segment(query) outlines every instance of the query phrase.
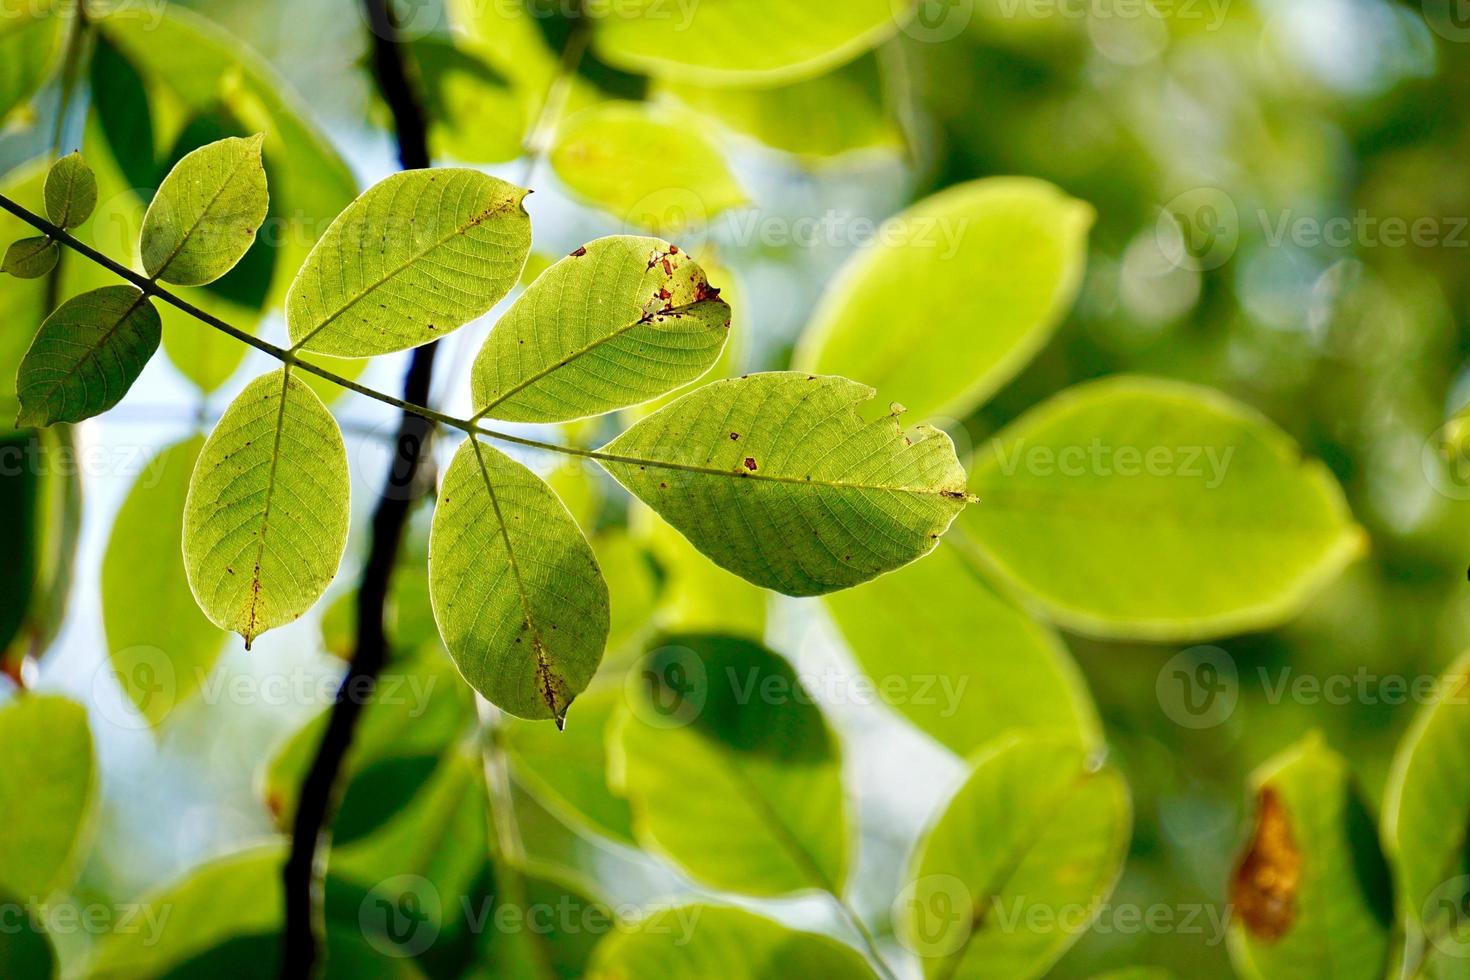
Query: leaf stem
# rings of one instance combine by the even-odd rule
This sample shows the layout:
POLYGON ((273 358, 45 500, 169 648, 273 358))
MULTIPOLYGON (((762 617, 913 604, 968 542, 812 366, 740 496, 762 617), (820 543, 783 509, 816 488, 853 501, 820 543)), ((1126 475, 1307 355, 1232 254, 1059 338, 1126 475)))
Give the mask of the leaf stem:
POLYGON ((890 980, 896 980, 896 975, 879 949, 876 938, 853 907, 835 891, 828 890, 827 893, 842 916, 860 936, 871 960, 884 976, 890 980))

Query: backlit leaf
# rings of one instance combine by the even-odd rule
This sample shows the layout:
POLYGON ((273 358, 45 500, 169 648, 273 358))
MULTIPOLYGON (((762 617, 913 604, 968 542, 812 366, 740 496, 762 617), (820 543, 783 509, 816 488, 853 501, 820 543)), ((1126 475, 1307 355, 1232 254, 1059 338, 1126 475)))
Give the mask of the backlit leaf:
POLYGON ((96 177, 77 151, 57 161, 51 168, 45 180, 44 193, 46 211, 51 223, 65 229, 74 228, 87 220, 96 208, 98 192, 96 177))
POLYGON ((1127 849, 1131 816, 1127 788, 1116 770, 1090 767, 1085 751, 1074 740, 1016 735, 993 742, 976 757, 972 773, 919 844, 907 884, 899 899, 898 935, 921 959, 925 977, 950 979, 1001 978, 1020 980, 1042 976, 1088 925, 1117 880, 1127 849))
POLYGON ((223 649, 225 635, 202 615, 190 590, 182 561, 182 520, 191 477, 204 440, 197 435, 162 450, 138 477, 115 518, 102 565, 102 611, 111 662, 125 694, 153 726, 200 687, 223 649))
POLYGON ((1351 520, 1340 489, 1322 464, 1302 459, 1299 449, 1266 419, 1216 393, 1189 385, 1153 379, 1121 377, 1079 386, 1036 408, 977 451, 969 486, 981 500, 961 518, 961 527, 1005 585, 1039 603, 1049 617, 1069 629, 1099 636, 1181 640, 1269 626, 1288 617, 1360 551, 1363 537, 1351 520))
POLYGON ((336 422, 312 390, 284 368, 255 379, 229 406, 202 449, 191 482, 185 511, 183 546, 188 582, 201 609, 216 626, 240 633, 248 645, 265 630, 294 621, 318 600, 334 577, 345 548, 349 519, 349 476, 345 446, 336 422))
POLYGON ((54 694, 27 694, 0 706, 0 745, 5 746, 6 764, 0 768, 0 812, 5 814, 4 834, 0 834, 0 892, 42 902, 56 890, 68 887, 81 867, 93 823, 97 789, 93 742, 84 707, 54 694))
POLYGON ((631 928, 609 936, 595 949, 588 980, 620 980, 657 977, 663 980, 695 980, 716 976, 726 980, 780 980, 784 978, 830 978, 834 980, 873 980, 873 972, 858 952, 826 936, 790 929, 776 921, 742 909, 710 905, 686 905, 660 909, 631 928))
POLYGON ((248 138, 230 137, 204 146, 186 155, 166 176, 150 204, 143 221, 140 248, 144 267, 151 278, 181 285, 199 285, 215 281, 231 269, 251 247, 268 210, 268 196, 261 152, 264 136, 259 134, 248 138))
POLYGON ((615 772, 633 811, 636 837, 649 849, 665 854, 695 879, 712 887, 754 895, 771 896, 813 889, 841 892, 849 866, 851 844, 838 741, 789 663, 752 641, 730 637, 686 635, 666 637, 629 678, 626 707, 615 744, 615 772))
POLYGON ((295 348, 346 357, 365 357, 411 348, 437 340, 487 312, 516 285, 530 248, 530 222, 522 203, 527 191, 474 170, 448 168, 398 173, 373 186, 337 217, 307 258, 287 297, 287 321, 295 348))
POLYGON ((560 128, 549 159, 557 175, 573 192, 624 222, 628 228, 644 229, 671 238, 688 229, 701 227, 715 216, 746 203, 746 196, 717 147, 708 141, 695 117, 637 104, 612 102, 596 106, 571 117, 560 128))
POLYGON ((1230 954, 1240 973, 1268 980, 1352 980, 1384 977, 1387 966, 1392 914, 1392 887, 1371 817, 1359 796, 1347 762, 1313 734, 1266 764, 1250 780, 1255 802, 1255 826, 1230 880, 1230 902, 1234 912, 1228 933, 1230 954))
POLYGON ((652 399, 707 373, 724 349, 731 311, 708 281, 702 268, 677 247, 656 239, 624 236, 597 240, 557 263, 537 279, 494 328, 475 362, 471 385, 477 415, 512 421, 551 422, 601 414, 652 399))
POLYGON ((707 0, 687 7, 652 2, 600 5, 588 9, 597 19, 595 39, 597 51, 608 62, 636 72, 681 77, 716 85, 770 85, 814 75, 851 59, 896 33, 914 5, 906 0, 849 0, 839 4, 793 4, 778 0, 707 0))
POLYGON ((923 425, 906 435, 895 416, 865 417, 858 409, 875 394, 870 388, 841 378, 770 372, 703 386, 637 423, 603 449, 598 458, 610 473, 721 566, 754 583, 791 595, 817 595, 849 587, 907 564, 930 551, 965 504, 964 475, 947 435, 923 425))
POLYGON ((587 687, 601 660, 609 631, 608 594, 592 550, 559 498, 530 470, 491 447, 472 439, 461 446, 444 477, 434 516, 429 559, 430 594, 443 641, 468 682, 495 705, 512 714, 529 719, 564 719, 573 699, 587 687))
POLYGON ((10 275, 23 279, 36 279, 47 275, 56 265, 59 260, 59 246, 47 236, 23 238, 10 244, 6 251, 1 270, 10 275))
POLYGON ((35 426, 84 420, 112 408, 123 398, 160 344, 161 324, 157 311, 144 293, 129 284, 99 288, 66 301, 44 321, 21 365, 17 380, 20 408, 18 426, 35 426))
POLYGON ((963 418, 1035 356, 1070 307, 1082 280, 1093 209, 1043 181, 1027 178, 993 178, 953 187, 925 200, 892 219, 878 234, 879 243, 856 254, 829 288, 796 355, 798 368, 862 379, 903 403, 921 420, 940 415, 963 418))

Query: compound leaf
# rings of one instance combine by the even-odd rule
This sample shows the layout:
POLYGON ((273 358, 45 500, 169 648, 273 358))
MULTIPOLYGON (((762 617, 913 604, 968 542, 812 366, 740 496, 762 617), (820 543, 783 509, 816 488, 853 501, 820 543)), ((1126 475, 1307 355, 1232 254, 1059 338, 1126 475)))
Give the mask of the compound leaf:
POLYGON ((231 404, 202 448, 189 488, 184 517, 183 554, 190 587, 201 609, 216 626, 242 634, 247 646, 264 631, 295 620, 316 602, 334 577, 345 549, 349 520, 349 477, 345 445, 336 422, 312 390, 285 368, 255 379, 231 404))
POLYGON ((865 419, 858 410, 875 392, 847 379, 791 373, 767 373, 713 383, 693 391, 637 423, 596 455, 607 470, 718 564, 756 584, 795 596, 822 594, 855 585, 909 563, 931 551, 966 502, 965 477, 947 435, 923 425, 906 436, 895 416, 865 419))
POLYGON ((715 635, 686 635, 666 637, 629 678, 627 706, 618 724, 613 769, 633 811, 635 835, 650 849, 663 853, 697 880, 712 887, 758 896, 772 896, 813 889, 840 892, 849 866, 850 836, 838 741, 791 666, 778 655, 749 640, 715 635))
POLYGON ((54 695, 28 694, 0 707, 0 744, 4 744, 8 762, 0 770, 0 812, 5 812, 5 833, 0 835, 0 892, 41 902, 58 889, 67 887, 80 867, 86 837, 92 827, 92 811, 97 795, 93 742, 85 708, 71 701, 54 695))
POLYGON ((925 977, 949 980, 1000 977, 1024 979, 1042 976, 1088 925, 1118 877, 1127 850, 1131 810, 1126 784, 1115 770, 1089 766, 1086 751, 1069 739, 1015 734, 992 743, 977 756, 971 774, 918 845, 908 884, 900 897, 899 934, 921 960, 925 977))
POLYGON ((1251 779, 1256 806, 1255 827, 1230 879, 1229 951, 1239 974, 1268 980, 1365 979, 1384 977, 1389 958, 1392 886, 1372 820, 1357 791, 1346 761, 1312 734, 1262 767, 1251 779))
POLYGON ((658 977, 667 980, 690 980, 716 976, 729 980, 773 980, 784 977, 820 977, 835 980, 873 980, 875 975, 859 953, 827 936, 790 929, 771 919, 739 908, 709 905, 688 905, 663 908, 628 929, 619 930, 601 942, 594 952, 588 980, 622 980, 634 977, 658 977))
POLYGON ((225 635, 204 617, 195 602, 181 561, 173 559, 182 549, 182 517, 195 464, 204 440, 196 435, 164 449, 138 477, 115 518, 102 565, 102 613, 112 666, 125 693, 150 724, 156 725, 201 686, 222 650, 225 635))
POLYGON ((830 286, 796 357, 798 368, 863 379, 906 404, 921 420, 938 415, 963 418, 1021 369, 1038 352, 1072 304, 1081 283, 1093 210, 1046 182, 1028 178, 991 178, 947 189, 892 219, 879 234, 879 244, 858 252, 830 286))
POLYGON ((605 413, 655 398, 706 374, 721 356, 730 325, 730 308, 709 283, 703 269, 678 247, 653 238, 622 236, 597 240, 551 267, 534 282, 495 327, 474 364, 472 390, 476 414, 509 421, 552 422, 605 413))
POLYGON ((158 313, 144 293, 130 285, 118 285, 93 290, 66 301, 46 318, 21 364, 16 380, 20 405, 18 426, 38 426, 61 422, 77 422, 109 410, 123 398, 159 345, 162 327, 158 313))
POLYGON ((442 337, 489 311, 517 282, 530 250, 530 220, 522 205, 527 191, 474 170, 444 168, 398 173, 371 187, 339 215, 310 253, 288 292, 286 314, 294 348, 345 357, 368 357, 423 345, 442 337))
POLYGON ((473 438, 461 446, 444 477, 433 520, 429 554, 430 597, 443 642, 470 685, 503 710, 523 718, 563 720, 573 699, 587 687, 602 657, 609 631, 608 591, 590 546, 558 497, 531 470, 473 438))
POLYGON ((57 161, 49 171, 44 184, 44 198, 47 215, 52 223, 64 229, 74 228, 88 220, 97 204, 98 189, 95 175, 78 152, 73 152, 57 161))
POLYGON ((234 267, 250 248, 267 213, 269 202, 262 156, 263 134, 245 138, 229 137, 198 148, 184 156, 162 181, 144 217, 139 245, 144 267, 150 277, 179 285, 200 285, 213 282, 234 267))
POLYGON ((1078 386, 1031 411, 977 453, 969 486, 981 501, 961 519, 961 527, 1005 585, 1041 606, 1049 617, 1071 630, 1097 636, 1184 640, 1266 627, 1287 618, 1361 550, 1362 534, 1353 523, 1339 487, 1322 464, 1305 460, 1291 440, 1258 414, 1208 389, 1154 379, 1120 377, 1078 386))

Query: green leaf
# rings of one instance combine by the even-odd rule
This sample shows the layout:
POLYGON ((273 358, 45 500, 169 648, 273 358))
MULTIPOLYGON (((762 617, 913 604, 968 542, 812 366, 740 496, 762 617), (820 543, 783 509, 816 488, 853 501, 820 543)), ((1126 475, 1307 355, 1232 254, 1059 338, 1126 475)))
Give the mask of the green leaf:
POLYGON ((1360 798, 1346 761, 1323 744, 1320 737, 1312 734, 1256 771, 1250 782, 1256 803, 1255 828, 1230 879, 1230 903, 1234 911, 1228 932, 1230 954, 1240 974, 1271 980, 1312 980, 1319 978, 1376 980, 1386 975, 1392 914, 1392 886, 1372 820, 1360 798))
POLYGON ((719 214, 747 203, 747 197, 716 146, 706 139, 696 117, 634 103, 612 102, 595 106, 571 117, 560 128, 549 158, 555 173, 574 193, 622 220, 629 227, 645 229, 667 238, 704 225, 719 214))
POLYGON ((522 205, 527 191, 474 170, 448 168, 398 173, 373 186, 338 216, 308 256, 289 292, 286 313, 294 348, 347 357, 367 357, 415 347, 437 340, 487 312, 516 285, 530 248, 530 220, 522 205))
POLYGON ((852 845, 837 739, 788 662, 754 642, 732 637, 685 635, 665 638, 630 677, 628 699, 615 742, 614 771, 634 814, 635 835, 648 849, 663 853, 703 885, 752 895, 771 896, 811 889, 840 893, 847 874, 852 845))
POLYGON ((267 213, 269 202, 261 151, 265 136, 258 134, 248 138, 227 138, 204 146, 186 155, 166 176, 150 204, 143 221, 140 243, 143 266, 151 278, 181 285, 201 285, 216 280, 234 266, 250 248, 267 213))
MULTIPOLYGON (((1460 923, 1461 917, 1435 900, 1448 882, 1470 874, 1470 724, 1470 702, 1466 699, 1470 680, 1470 654, 1464 654, 1450 667, 1438 685, 1434 702, 1420 711, 1398 749, 1388 782, 1383 809, 1383 841, 1396 870, 1402 908, 1411 921, 1433 935, 1460 923)), ((1464 890, 1445 896, 1453 901, 1465 894, 1464 890)))
POLYGON ((898 150, 904 145, 901 129, 885 108, 877 59, 870 56, 816 78, 776 88, 735 88, 692 85, 680 80, 660 84, 658 92, 674 97, 691 108, 773 148, 805 158, 820 160, 856 151, 879 149, 898 150))
POLYGON ((1131 815, 1127 787, 1116 770, 1091 766, 1085 752, 1071 740, 1017 734, 992 743, 976 757, 973 771, 920 842, 900 903, 899 936, 920 957, 927 979, 1029 978, 1042 976, 1085 929, 1114 886, 1127 851, 1131 815))
POLYGON ((609 630, 608 593, 591 548, 560 500, 533 472, 498 451, 472 438, 460 447, 444 478, 434 515, 429 558, 430 595, 443 642, 470 685, 503 710, 523 718, 563 720, 573 699, 587 687, 602 657, 609 630))
POLYGON ((50 0, 0 0, 0 123, 4 123, 13 111, 30 100, 48 79, 58 49, 62 26, 65 22, 50 0))
MULTIPOLYGON (((170 363, 205 395, 217 391, 240 369, 250 349, 238 340, 203 324, 173 307, 165 305, 160 312, 163 324, 162 347, 170 363)), ((201 290, 201 295, 190 300, 195 305, 233 325, 249 327, 255 317, 225 301, 209 298, 201 290)))
POLYGON ((59 260, 59 246, 47 236, 25 238, 14 242, 8 247, 0 270, 21 279, 36 279, 47 275, 56 265, 59 260))
POLYGON ((248 647, 260 633, 295 620, 321 597, 335 575, 345 549, 349 520, 349 476, 346 452, 339 427, 318 397, 286 368, 255 379, 231 404, 202 448, 191 482, 184 515, 183 554, 190 587, 203 612, 216 626, 242 634, 248 647))
POLYGON ((68 887, 79 871, 89 842, 98 791, 92 739, 85 708, 60 696, 26 693, 0 708, 0 745, 4 745, 8 762, 0 770, 0 813, 5 813, 5 832, 0 835, 0 892, 42 902, 55 891, 68 887))
POLYGON ((511 421, 552 422, 596 415, 648 401, 708 373, 725 347, 731 310, 709 283, 703 269, 679 248, 657 239, 623 236, 597 240, 555 264, 535 281, 494 328, 474 364, 471 387, 476 415, 511 421))
MULTIPOLYGON (((138 977, 162 977, 227 942, 277 935, 282 919, 283 899, 282 880, 285 846, 274 841, 215 859, 138 899, 138 908, 155 913, 151 921, 137 922, 134 928, 116 928, 98 939, 84 975, 99 980, 123 980, 138 977)), ((277 949, 275 942, 259 948, 277 949)), ((200 972, 194 976, 219 975, 200 972)))
POLYGON ((1050 618, 1072 631, 1102 637, 1183 640, 1268 627, 1287 619, 1362 550, 1363 534, 1352 522, 1339 487, 1322 464, 1303 460, 1299 449, 1265 418, 1209 389, 1155 379, 1119 377, 1075 387, 1025 415, 978 452, 969 485, 981 502, 967 511, 960 524, 1005 585, 1039 604, 1050 618))
POLYGON ((518 924, 524 921, 530 928, 485 929, 478 939, 476 961, 462 980, 539 980, 545 978, 586 978, 590 958, 601 936, 627 928, 605 901, 588 893, 585 887, 539 871, 535 874, 518 874, 524 898, 505 888, 506 894, 496 896, 496 909, 505 921, 518 924), (547 915, 546 910, 558 910, 557 914, 547 915))
POLYGON ((906 0, 847 0, 840 4, 792 4, 777 0, 715 0, 677 9, 665 4, 596 5, 588 10, 596 20, 595 46, 599 55, 611 64, 643 74, 686 78, 703 84, 757 87, 809 77, 848 61, 896 33, 914 5, 906 0))
POLYGON ((486 58, 477 57, 473 47, 464 47, 457 37, 453 42, 429 37, 415 40, 410 46, 422 83, 430 126, 430 143, 434 159, 446 157, 468 163, 496 163, 517 159, 523 151, 523 136, 528 126, 524 97, 512 89, 486 58))
POLYGON ((666 632, 738 635, 758 640, 765 635, 769 593, 707 560, 692 544, 649 508, 639 504, 629 523, 641 529, 665 579, 657 614, 657 623, 666 632))
POLYGON ((59 976, 58 961, 56 952, 36 913, 42 911, 31 907, 27 902, 0 895, 0 908, 6 915, 6 929, 0 935, 0 975, 10 980, 52 980, 59 976))
POLYGON ((1017 729, 1040 730, 1071 737, 1081 747, 1097 747, 1102 741, 1101 728, 1083 678, 1064 645, 1054 633, 993 592, 952 544, 944 543, 927 558, 873 582, 827 597, 828 608, 875 692, 916 725, 958 755, 967 756, 996 737, 1017 729))
POLYGON ((1083 277, 1092 207, 1067 196, 1047 182, 1028 178, 993 178, 953 187, 925 200, 893 219, 877 234, 879 244, 858 252, 831 284, 795 356, 798 368, 864 379, 902 402, 922 420, 941 415, 962 419, 1012 377, 1041 349, 1073 302, 1083 277))
POLYGON ((796 596, 823 594, 867 581, 929 553, 966 502, 965 477, 946 434, 922 425, 906 436, 896 417, 864 418, 858 408, 874 396, 873 389, 844 379, 791 373, 771 373, 712 383, 694 391, 634 425, 596 456, 610 473, 721 566, 758 585, 796 596))
POLYGON ((782 980, 788 978, 830 978, 834 980, 871 980, 875 976, 860 953, 824 935, 790 929, 774 920, 738 908, 700 904, 660 909, 628 930, 608 937, 595 950, 588 980, 621 980, 658 977, 662 980, 694 980, 716 976, 726 980, 782 980))
POLYGON ((195 436, 165 448, 138 477, 116 516, 102 564, 102 611, 110 658, 122 689, 144 717, 155 726, 200 687, 222 651, 225 635, 202 615, 191 592, 182 562, 174 557, 182 553, 182 521, 189 485, 204 438, 195 436))
POLYGON ((518 783, 527 787, 545 806, 569 821, 620 842, 635 845, 628 802, 611 792, 607 775, 609 727, 616 711, 623 703, 621 688, 614 685, 591 689, 579 699, 577 716, 564 732, 557 732, 546 724, 508 719, 499 732, 518 783))
POLYGON ((66 301, 45 319, 20 367, 16 383, 21 407, 17 426, 40 426, 60 422, 77 422, 105 412, 121 401, 159 346, 162 326, 157 312, 145 294, 129 284, 99 288, 66 301))
POLYGON ((51 223, 64 229, 73 228, 87 221, 96 208, 98 193, 96 177, 77 151, 57 161, 51 168, 45 180, 44 193, 46 211, 51 223))

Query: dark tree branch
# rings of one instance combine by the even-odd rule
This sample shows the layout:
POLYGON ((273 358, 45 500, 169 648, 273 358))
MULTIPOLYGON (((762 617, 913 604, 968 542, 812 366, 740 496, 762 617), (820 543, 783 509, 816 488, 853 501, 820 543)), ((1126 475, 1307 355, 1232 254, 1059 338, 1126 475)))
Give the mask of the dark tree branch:
MULTIPOLYGON (((360 718, 389 655, 389 641, 384 620, 386 603, 406 524, 419 491, 420 475, 434 429, 433 420, 405 411, 399 425, 394 461, 372 519, 370 548, 359 588, 356 623, 357 647, 333 706, 323 738, 299 794, 293 826, 291 853, 284 870, 285 910, 282 975, 288 978, 309 978, 319 961, 318 911, 320 894, 317 871, 338 794, 338 782, 360 718)), ((387 0, 362 0, 372 39, 372 62, 378 88, 393 114, 402 168, 419 169, 430 167, 426 121, 420 100, 412 88, 387 0)), ((415 405, 428 403, 437 342, 415 349, 405 380, 403 400, 415 405)))

